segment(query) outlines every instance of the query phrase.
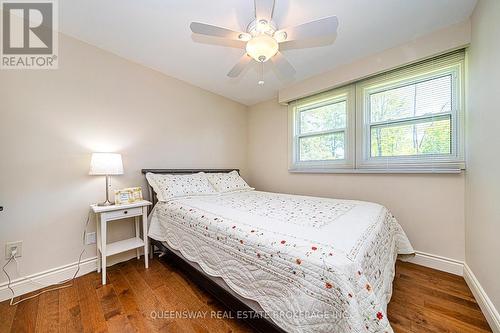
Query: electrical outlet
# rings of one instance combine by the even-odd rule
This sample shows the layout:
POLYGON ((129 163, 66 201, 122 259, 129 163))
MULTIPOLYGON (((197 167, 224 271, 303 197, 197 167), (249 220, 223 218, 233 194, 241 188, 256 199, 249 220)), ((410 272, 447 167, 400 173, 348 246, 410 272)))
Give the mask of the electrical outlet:
POLYGON ((96 232, 88 232, 90 233, 86 233, 86 237, 85 241, 86 245, 96 244, 96 232))
POLYGON ((15 251, 15 257, 17 258, 22 256, 22 241, 18 241, 16 242, 12 242, 6 243, 5 250, 5 259, 8 260, 12 257, 13 252, 15 251))

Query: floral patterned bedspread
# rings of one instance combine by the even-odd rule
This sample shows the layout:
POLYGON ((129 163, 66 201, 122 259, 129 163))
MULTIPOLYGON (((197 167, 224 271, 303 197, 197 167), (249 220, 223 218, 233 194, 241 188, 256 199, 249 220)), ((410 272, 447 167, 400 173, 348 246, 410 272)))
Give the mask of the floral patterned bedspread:
POLYGON ((398 254, 410 254, 414 252, 402 228, 386 208, 374 203, 290 195, 253 191, 245 191, 228 194, 177 199, 157 204, 152 214, 149 236, 160 241, 165 241, 189 260, 198 263, 207 274, 220 277, 239 295, 256 301, 277 324, 288 332, 392 332, 386 313, 387 304, 391 296, 395 261, 398 254))

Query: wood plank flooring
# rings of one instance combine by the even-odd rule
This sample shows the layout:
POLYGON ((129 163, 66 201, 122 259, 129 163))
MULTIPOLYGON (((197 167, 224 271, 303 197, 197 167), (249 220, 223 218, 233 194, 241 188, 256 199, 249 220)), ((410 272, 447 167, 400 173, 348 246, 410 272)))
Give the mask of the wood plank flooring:
MULTIPOLYGON (((72 287, 44 294, 39 297, 11 307, 7 302, 0 303, 0 332, 182 332, 252 332, 251 328, 241 321, 229 318, 156 318, 152 313, 165 317, 164 311, 178 310, 203 311, 224 311, 223 307, 207 293, 196 286, 180 271, 166 260, 153 259, 150 264, 150 269, 146 270, 143 265, 143 261, 134 259, 108 268, 108 284, 102 287, 98 273, 91 273, 77 279, 72 287)), ((457 276, 412 264, 397 261, 397 265, 393 296, 388 308, 388 316, 395 332, 491 332, 489 327, 474 298, 462 277, 457 276)))

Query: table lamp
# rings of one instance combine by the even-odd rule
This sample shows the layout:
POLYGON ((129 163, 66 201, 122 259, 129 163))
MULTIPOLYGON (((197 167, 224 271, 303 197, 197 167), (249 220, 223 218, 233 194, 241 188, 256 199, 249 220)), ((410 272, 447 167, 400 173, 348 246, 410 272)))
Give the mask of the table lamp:
POLYGON ((91 159, 89 175, 104 175, 106 179, 106 198, 105 202, 99 204, 99 206, 106 206, 114 204, 109 201, 109 197, 110 175, 123 175, 123 166, 122 161, 121 154, 115 153, 93 153, 91 159))

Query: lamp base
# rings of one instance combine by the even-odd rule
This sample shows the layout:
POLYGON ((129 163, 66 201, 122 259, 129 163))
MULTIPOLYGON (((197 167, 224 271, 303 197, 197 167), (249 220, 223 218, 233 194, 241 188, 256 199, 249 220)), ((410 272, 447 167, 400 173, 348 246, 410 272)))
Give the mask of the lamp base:
POLYGON ((98 203, 98 206, 110 206, 115 204, 109 201, 109 192, 110 176, 108 175, 105 176, 106 182, 106 193, 105 191, 106 196, 106 200, 103 202, 102 203, 98 203))

